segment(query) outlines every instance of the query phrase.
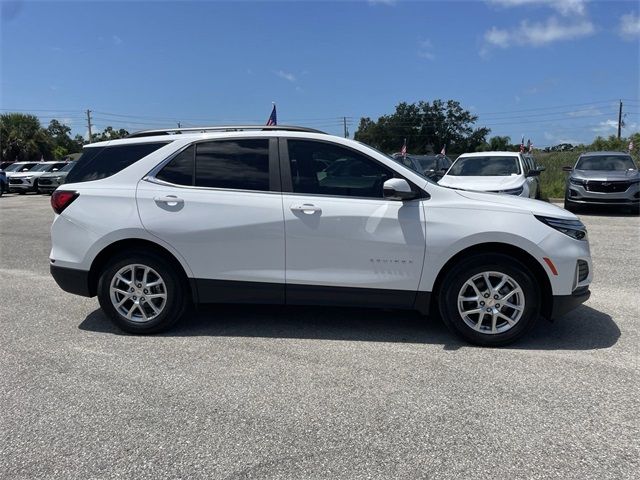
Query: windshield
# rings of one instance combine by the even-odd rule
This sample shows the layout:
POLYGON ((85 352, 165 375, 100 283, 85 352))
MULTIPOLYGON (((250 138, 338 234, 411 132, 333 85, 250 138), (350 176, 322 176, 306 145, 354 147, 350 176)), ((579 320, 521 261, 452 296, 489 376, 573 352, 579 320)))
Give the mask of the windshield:
POLYGON ((459 157, 453 164, 446 175, 463 176, 506 176, 520 174, 520 167, 517 157, 509 156, 485 156, 481 157, 459 157))
POLYGON ((22 171, 25 169, 29 170, 37 163, 14 163, 6 168, 5 172, 11 172, 22 171))
POLYGON ((75 162, 73 162, 66 164, 64 167, 59 170, 59 172, 67 172, 71 170, 75 164, 75 162))
POLYGON ((623 171, 637 168, 630 156, 624 155, 599 155, 597 156, 588 156, 580 158, 575 169, 582 170, 609 171, 623 171))
POLYGON ((437 162, 436 157, 423 157, 417 159, 423 171, 426 170, 435 170, 436 168, 436 164, 437 162))
POLYGON ((30 171, 35 172, 45 172, 50 170, 54 165, 55 164, 40 164, 31 169, 30 171))

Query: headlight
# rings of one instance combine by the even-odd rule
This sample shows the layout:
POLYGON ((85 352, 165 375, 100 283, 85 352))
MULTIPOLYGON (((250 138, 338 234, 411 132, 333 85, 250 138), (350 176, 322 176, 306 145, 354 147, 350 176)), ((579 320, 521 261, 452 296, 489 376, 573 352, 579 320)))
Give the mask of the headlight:
POLYGON ((582 185, 584 184, 583 180, 581 180, 573 178, 570 177, 569 180, 570 183, 574 185, 582 185))
POLYGON ((522 194, 523 190, 523 186, 520 187, 511 189, 509 189, 496 191, 490 192, 492 193, 496 193, 512 195, 518 195, 522 194))
POLYGON ((536 218, 550 227, 555 229, 577 240, 587 240, 587 230, 584 224, 578 220, 569 220, 550 217, 538 216, 536 214, 536 218))

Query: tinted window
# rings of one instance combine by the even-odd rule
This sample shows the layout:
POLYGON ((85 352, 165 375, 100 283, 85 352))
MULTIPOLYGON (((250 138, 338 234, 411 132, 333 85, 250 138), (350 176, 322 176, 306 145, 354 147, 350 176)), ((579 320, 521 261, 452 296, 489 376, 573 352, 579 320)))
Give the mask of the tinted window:
POLYGON ((579 170, 617 171, 622 171, 630 169, 637 169, 631 157, 624 155, 599 155, 597 156, 587 156, 580 158, 575 168, 579 170))
POLYGON ((419 163, 423 171, 433 169, 434 171, 437 167, 436 165, 437 161, 436 157, 423 157, 418 160, 419 163))
POLYGON ((166 142, 148 143, 103 147, 89 147, 85 148, 75 167, 69 173, 67 179, 67 183, 74 183, 102 179, 110 176, 120 171, 167 144, 166 142))
POLYGON ((446 175, 465 176, 506 176, 520 173, 519 161, 517 157, 505 156, 489 156, 485 157, 459 157, 454 163, 446 175))
POLYGON ((299 193, 321 194, 347 196, 383 198, 383 181, 393 177, 393 172, 369 158, 352 150, 326 143, 300 140, 288 140, 290 164, 294 192, 299 193))
POLYGON ((182 185, 193 185, 194 159, 195 146, 192 145, 178 154, 173 159, 168 162, 156 176, 156 178, 173 184, 182 185))
POLYGON ((24 169, 28 170, 34 167, 38 163, 14 163, 5 169, 6 172, 10 172, 23 171, 24 169))
POLYGON ((241 139, 210 142, 197 144, 196 153, 195 185, 203 187, 269 191, 269 139, 241 139))
POLYGON ((59 172, 67 172, 69 171, 75 166, 76 162, 71 162, 67 164, 64 167, 59 170, 59 172))

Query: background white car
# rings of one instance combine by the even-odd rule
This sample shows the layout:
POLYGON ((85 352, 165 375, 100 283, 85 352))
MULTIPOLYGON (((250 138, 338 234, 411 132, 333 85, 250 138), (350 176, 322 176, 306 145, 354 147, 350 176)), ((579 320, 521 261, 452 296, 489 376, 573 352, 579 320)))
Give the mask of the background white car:
POLYGON ((532 198, 540 198, 539 175, 543 169, 535 166, 531 160, 516 152, 479 152, 464 154, 458 157, 443 177, 438 183, 443 186, 466 190, 508 194, 532 198))

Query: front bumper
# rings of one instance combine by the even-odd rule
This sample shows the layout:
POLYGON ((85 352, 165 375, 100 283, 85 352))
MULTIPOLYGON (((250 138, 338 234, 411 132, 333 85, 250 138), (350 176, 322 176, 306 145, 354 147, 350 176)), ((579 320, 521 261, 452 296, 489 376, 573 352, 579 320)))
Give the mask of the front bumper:
POLYGON ((50 267, 50 272, 56 282, 61 289, 67 292, 78 295, 88 297, 95 296, 90 292, 89 279, 89 272, 87 271, 62 267, 51 264, 50 267))
POLYGON ((631 184, 624 192, 600 192, 588 191, 584 185, 578 185, 570 183, 567 188, 565 198, 570 202, 578 204, 605 205, 640 205, 640 183, 631 184))
POLYGON ((555 319, 560 317, 573 310, 590 298, 590 291, 587 285, 577 289, 570 295, 553 295, 553 305, 551 315, 551 319, 555 319))

